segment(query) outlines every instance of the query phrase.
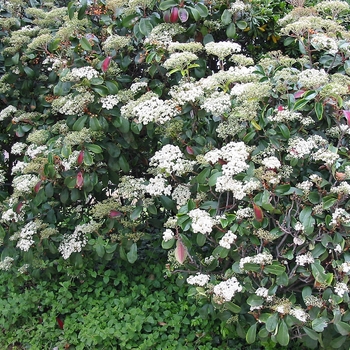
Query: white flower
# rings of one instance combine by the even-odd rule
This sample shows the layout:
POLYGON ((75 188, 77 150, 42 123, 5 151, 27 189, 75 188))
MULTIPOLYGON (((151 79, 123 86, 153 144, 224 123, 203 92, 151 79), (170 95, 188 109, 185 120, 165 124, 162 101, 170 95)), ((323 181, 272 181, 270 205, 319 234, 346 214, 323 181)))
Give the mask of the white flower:
POLYGON ((170 229, 166 229, 163 234, 163 238, 164 242, 166 242, 174 238, 174 232, 170 229))
POLYGON ((120 101, 120 99, 118 95, 109 95, 105 97, 103 97, 101 98, 102 108, 109 110, 113 109, 120 101))
POLYGON ((337 282, 334 288, 334 291, 338 296, 343 297, 345 293, 348 293, 349 291, 347 284, 342 282, 337 282))
POLYGON ((217 285, 214 288, 214 294, 218 297, 223 299, 223 301, 230 301, 236 293, 242 291, 242 287, 234 276, 226 281, 221 282, 217 285))
POLYGON ((225 233, 225 234, 221 239, 219 242, 219 245, 227 249, 230 249, 231 245, 237 238, 238 237, 234 234, 229 229, 229 231, 225 233))
POLYGON ((207 234, 211 233, 212 229, 212 227, 216 224, 215 220, 211 217, 209 213, 205 211, 198 208, 197 209, 191 210, 188 214, 189 216, 192 220, 192 229, 194 233, 198 233, 207 234))
POLYGON ((0 113, 0 121, 2 121, 6 118, 12 114, 14 114, 17 110, 17 108, 11 105, 9 105, 9 106, 3 109, 0 113))
POLYGON ((346 274, 349 272, 350 272, 350 261, 349 261, 342 263, 339 268, 340 271, 346 274))
POLYGON ((210 276, 208 275, 198 273, 197 275, 189 276, 187 279, 187 283, 191 284, 192 285, 204 286, 209 282, 210 278, 210 276))
POLYGON ((99 76, 99 72, 94 69, 95 68, 88 66, 84 66, 86 67, 75 68, 74 67, 70 73, 71 78, 72 77, 74 81, 79 80, 85 78, 89 80, 93 79, 91 78, 96 78, 99 76))
POLYGON ((309 251, 307 254, 297 256, 296 259, 296 264, 300 266, 306 266, 304 265, 309 264, 314 263, 314 259, 309 251))
POLYGON ((16 143, 12 145, 11 152, 11 154, 15 154, 18 155, 22 154, 25 149, 27 146, 27 144, 25 143, 20 142, 16 142, 16 143))
POLYGON ((26 175, 21 175, 17 177, 13 180, 13 186, 15 191, 19 193, 25 194, 26 193, 32 193, 33 190, 35 186, 40 180, 39 176, 28 174, 24 174, 26 175))

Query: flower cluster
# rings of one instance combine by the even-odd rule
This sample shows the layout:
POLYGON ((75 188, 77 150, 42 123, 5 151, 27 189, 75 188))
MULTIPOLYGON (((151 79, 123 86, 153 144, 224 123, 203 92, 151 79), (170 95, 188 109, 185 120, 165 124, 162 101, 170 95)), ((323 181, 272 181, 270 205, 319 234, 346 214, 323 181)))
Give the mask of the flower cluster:
POLYGON ((205 286, 209 281, 210 280, 210 276, 208 275, 198 273, 198 274, 190 276, 187 279, 187 283, 191 285, 205 286))
POLYGON ((209 213, 205 211, 198 208, 191 210, 188 214, 189 216, 192 220, 192 224, 191 224, 193 232, 195 233, 210 234, 214 225, 216 224, 216 221, 211 217, 209 213))
POLYGON ((231 300, 237 292, 241 292, 243 288, 242 287, 238 281, 236 277, 231 277, 231 278, 225 281, 223 281, 216 285, 215 286, 213 291, 216 298, 219 304, 221 300, 221 303, 227 301, 231 301, 231 300))

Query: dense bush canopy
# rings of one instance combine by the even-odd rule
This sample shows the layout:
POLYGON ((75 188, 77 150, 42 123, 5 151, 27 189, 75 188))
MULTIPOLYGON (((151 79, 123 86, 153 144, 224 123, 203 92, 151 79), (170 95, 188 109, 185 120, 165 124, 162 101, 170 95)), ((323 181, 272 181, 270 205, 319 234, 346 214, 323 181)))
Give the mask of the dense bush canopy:
POLYGON ((350 122, 349 6, 347 2, 327 0, 306 6, 303 1, 279 2, 271 0, 234 1, 118 0, 70 2, 67 6, 56 7, 52 1, 2 1, 0 24, 2 74, 0 80, 1 195, 2 203, 0 234, 2 241, 1 269, 6 273, 53 277, 66 271, 74 271, 75 276, 108 264, 116 265, 121 259, 133 264, 152 247, 161 246, 168 251, 167 274, 178 274, 179 283, 190 284, 189 294, 203 302, 208 314, 221 320, 227 332, 254 342, 287 346, 291 339, 300 339, 308 348, 348 349, 350 344, 349 278, 350 268, 349 212, 350 176, 349 148, 350 122))

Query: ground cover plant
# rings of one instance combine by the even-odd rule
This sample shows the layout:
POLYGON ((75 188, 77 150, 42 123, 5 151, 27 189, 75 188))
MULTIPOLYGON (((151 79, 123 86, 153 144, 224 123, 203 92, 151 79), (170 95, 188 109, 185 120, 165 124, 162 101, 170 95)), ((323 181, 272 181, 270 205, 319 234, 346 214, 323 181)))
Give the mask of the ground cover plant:
POLYGON ((299 340, 307 348, 348 349, 350 328, 348 284, 350 268, 349 239, 349 141, 350 127, 349 6, 346 1, 322 1, 318 3, 262 1, 182 1, 118 0, 70 2, 57 7, 54 2, 24 1, 2 2, 1 19, 0 135, 1 139, 1 270, 46 281, 71 271, 98 270, 98 264, 138 263, 150 247, 161 247, 169 252, 165 272, 188 287, 188 293, 201 304, 201 312, 221 321, 226 332, 253 344, 286 346, 299 340))

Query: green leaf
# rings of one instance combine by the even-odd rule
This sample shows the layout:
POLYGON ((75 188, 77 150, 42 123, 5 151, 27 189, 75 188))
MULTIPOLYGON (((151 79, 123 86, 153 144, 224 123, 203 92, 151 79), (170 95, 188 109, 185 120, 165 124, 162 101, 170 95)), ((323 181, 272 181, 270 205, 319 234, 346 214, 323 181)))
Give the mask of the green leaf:
POLYGON ((318 282, 322 284, 330 285, 333 279, 333 274, 331 273, 325 273, 325 271, 323 267, 317 259, 314 263, 311 263, 311 266, 312 274, 316 280, 318 282))
POLYGON ((330 196, 326 196, 322 198, 323 208, 324 209, 328 209, 332 207, 337 201, 338 199, 331 195, 330 196))
POLYGON ((123 18, 122 22, 122 26, 127 28, 133 26, 137 21, 139 17, 139 14, 135 13, 127 16, 123 18))
POLYGON ((172 7, 178 6, 179 5, 178 1, 174 0, 164 0, 166 1, 161 1, 159 5, 159 9, 163 11, 164 11, 172 7))
POLYGON ((92 46, 91 45, 86 37, 82 37, 80 40, 80 44, 83 49, 87 51, 91 51, 92 50, 92 46))
POLYGON ((293 110, 297 110, 302 109, 308 102, 309 104, 309 101, 305 99, 301 98, 303 99, 298 100, 294 105, 293 110))
POLYGON ((71 1, 70 3, 69 1, 68 8, 68 12, 69 18, 71 21, 74 17, 74 13, 76 9, 75 4, 76 2, 75 1, 71 1))
POLYGON ((285 124, 278 124, 278 128, 280 129, 282 135, 285 139, 289 139, 290 137, 290 132, 288 128, 285 124))
POLYGON ((103 245, 101 244, 96 244, 95 246, 95 250, 98 256, 101 258, 103 257, 105 253, 105 249, 103 245))
POLYGON ((105 81, 106 86, 108 90, 109 94, 114 95, 118 93, 119 89, 118 83, 113 81, 105 81))
POLYGON ((232 13, 226 9, 225 9, 222 14, 221 17, 221 21, 223 25, 228 25, 232 23, 232 13))
POLYGON ((226 302, 225 305, 225 307, 229 310, 234 313, 240 313, 241 309, 241 307, 237 305, 232 302, 226 302))
POLYGON ((148 36, 151 32, 153 28, 153 24, 152 24, 150 19, 148 18, 141 18, 140 22, 139 23, 139 29, 142 34, 146 36, 148 36))
POLYGON ((90 129, 94 131, 98 131, 102 129, 101 125, 97 117, 90 117, 89 122, 90 129))
POLYGON ((130 169, 129 165, 124 155, 122 154, 119 159, 119 163, 120 167, 121 168, 123 172, 128 173, 130 169))
POLYGON ((107 87, 102 85, 100 86, 92 86, 92 90, 99 94, 100 96, 105 97, 105 96, 109 95, 109 91, 107 87))
POLYGON ((163 239, 161 244, 163 249, 171 249, 175 243, 176 240, 173 238, 165 242, 163 239))
POLYGON ((288 327, 284 320, 282 319, 279 324, 278 331, 276 337, 277 342, 282 346, 287 346, 289 342, 290 337, 289 336, 288 327))
POLYGON ((312 207, 310 207, 306 206, 300 213, 299 215, 299 219, 300 221, 303 225, 305 230, 305 234, 308 235, 310 235, 314 230, 315 220, 312 216, 312 207))
POLYGON ((320 120, 321 120, 323 116, 324 107, 322 102, 316 102, 315 105, 315 109, 316 115, 319 121, 320 120))
POLYGON ((79 117, 73 125, 72 129, 75 131, 81 131, 85 125, 85 123, 88 117, 87 115, 82 115, 84 116, 79 117))
POLYGON ((272 265, 268 265, 264 266, 264 272, 265 272, 277 275, 277 276, 282 275, 285 271, 286 270, 285 266, 282 265, 277 262, 273 262, 273 264, 272 265))
POLYGON ((213 173, 210 177, 208 181, 208 185, 212 187, 215 185, 216 185, 217 180, 221 175, 222 177, 222 172, 216 171, 218 172, 213 173))
POLYGON ((328 318, 324 317, 319 317, 312 321, 312 329, 317 332, 323 332, 326 327, 328 326, 329 320, 328 318))
POLYGON ((339 333, 344 336, 349 336, 350 334, 350 325, 347 323, 343 322, 339 322, 334 325, 336 329, 338 332, 339 333))
POLYGON ((128 262, 132 264, 137 260, 137 247, 136 243, 133 243, 130 248, 130 251, 126 254, 128 262))
POLYGON ((187 7, 187 9, 189 9, 195 21, 198 21, 200 18, 201 17, 200 14, 196 8, 192 7, 187 7))
POLYGON ((133 220, 139 219, 138 218, 140 215, 143 209, 143 207, 141 206, 137 206, 130 215, 130 219, 133 220))
MULTIPOLYGON (((233 39, 231 38, 235 38, 236 34, 236 26, 233 22, 231 23, 230 23, 226 30, 226 35, 227 37, 233 39)), ((255 135, 255 132, 254 133, 255 135)))
POLYGON ((206 240, 206 235, 199 233, 197 233, 196 240, 197 245, 201 247, 205 244, 206 240))
POLYGON ((196 9, 202 18, 206 18, 207 17, 209 13, 208 9, 205 5, 201 3, 197 3, 195 6, 196 9))
POLYGON ((25 66, 24 69, 24 71, 28 77, 33 78, 35 75, 35 71, 29 67, 27 66, 25 66))
POLYGON ((314 340, 318 340, 319 338, 319 334, 313 330, 309 328, 305 327, 303 327, 304 332, 305 330, 306 335, 310 337, 310 338, 314 340))
POLYGON ((93 159, 90 153, 88 152, 84 152, 84 156, 83 161, 85 165, 90 166, 93 164, 93 159))
POLYGON ((279 316, 280 315, 276 312, 270 316, 269 317, 266 322, 266 329, 270 332, 274 332, 278 324, 279 316))
POLYGON ((102 148, 98 145, 94 144, 85 144, 85 148, 86 148, 96 154, 102 153, 103 152, 102 148))
POLYGON ((197 184, 198 183, 201 184, 206 183, 210 175, 211 169, 209 168, 205 168, 197 175, 195 179, 197 184))
POLYGON ((246 340, 248 344, 253 344, 256 340, 257 327, 257 323, 256 323, 251 326, 250 327, 247 332, 246 336, 246 340))
POLYGON ((236 24, 238 28, 242 30, 246 29, 248 25, 247 22, 246 22, 242 20, 241 21, 237 21, 236 24))

